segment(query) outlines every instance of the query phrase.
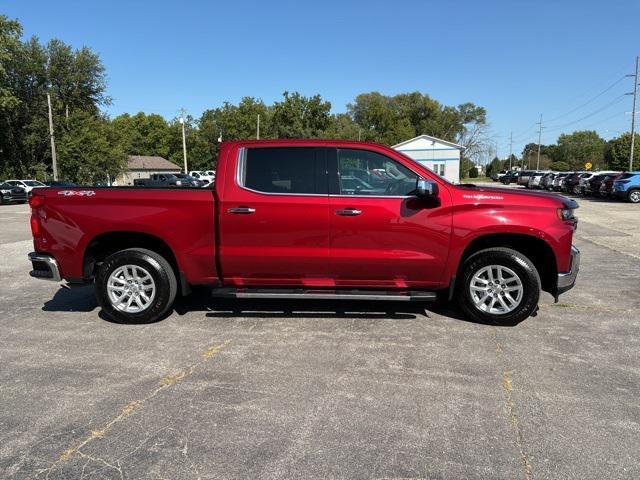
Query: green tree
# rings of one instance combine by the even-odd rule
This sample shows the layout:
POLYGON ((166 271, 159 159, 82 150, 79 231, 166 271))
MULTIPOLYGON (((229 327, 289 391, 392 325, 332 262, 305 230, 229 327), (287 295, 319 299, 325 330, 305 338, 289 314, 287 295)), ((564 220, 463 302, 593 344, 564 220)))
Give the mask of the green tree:
POLYGON ((168 159, 172 151, 172 136, 176 136, 175 132, 172 132, 168 122, 160 115, 140 112, 132 116, 126 113, 114 118, 112 121, 113 132, 116 140, 124 152, 130 155, 137 155, 160 156, 168 159))
POLYGON ((109 101, 106 95, 105 70, 97 55, 87 48, 76 50, 53 38, 45 47, 34 37, 23 41, 20 23, 0 15, 0 174, 8 176, 26 176, 40 170, 42 165, 51 165, 48 132, 47 92, 51 95, 56 136, 61 138, 65 135, 68 112, 75 109, 97 114, 100 107, 109 101))
POLYGON ((492 161, 487 166, 486 171, 486 175, 487 177, 491 177, 494 173, 499 172, 504 169, 503 168, 503 164, 504 162, 497 157, 494 157, 492 161))
POLYGON ((83 184, 87 184, 104 181, 109 177, 113 180, 125 167, 126 155, 116 140, 113 128, 105 117, 80 110, 70 113, 67 130, 58 139, 57 148, 60 177, 83 184))
POLYGON ((550 163, 549 168, 554 171, 568 171, 572 168, 571 167, 567 162, 561 161, 555 161, 550 163))
MULTIPOLYGON (((620 136, 609 141, 605 153, 605 158, 607 166, 612 169, 619 170, 628 170, 631 147, 631 133, 627 132, 620 136)), ((635 133, 634 152, 632 171, 640 170, 640 135, 635 133)))
POLYGON ((318 95, 306 97, 297 92, 290 93, 285 91, 283 95, 283 101, 275 102, 272 108, 272 134, 277 138, 316 138, 321 137, 330 124, 330 114, 331 106, 330 102, 325 101, 318 95))
POLYGON ((600 137, 595 131, 576 131, 570 134, 563 134, 558 137, 556 148, 551 152, 551 156, 555 162, 560 161, 570 164, 570 168, 577 169, 583 169, 586 163, 592 163, 595 170, 604 167, 604 160, 605 140, 600 137))

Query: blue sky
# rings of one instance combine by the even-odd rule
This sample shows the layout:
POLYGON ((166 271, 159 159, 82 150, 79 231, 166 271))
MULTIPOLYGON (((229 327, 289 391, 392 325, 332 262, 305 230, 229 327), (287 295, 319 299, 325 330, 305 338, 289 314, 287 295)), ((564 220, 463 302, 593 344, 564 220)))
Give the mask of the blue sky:
POLYGON ((632 88, 632 80, 622 76, 633 71, 635 55, 640 54, 640 1, 448 1, 432 2, 406 1, 230 1, 82 1, 0 0, 0 12, 21 21, 27 36, 36 35, 43 41, 56 37, 75 46, 87 45, 99 53, 108 71, 108 94, 114 99, 109 114, 143 111, 174 117, 182 106, 195 116, 226 101, 236 102, 243 96, 256 96, 269 103, 279 98, 284 90, 323 95, 338 113, 360 92, 377 91, 388 94, 419 90, 444 103, 454 105, 468 101, 485 106, 500 155, 508 154, 510 130, 514 131, 514 151, 519 153, 526 142, 537 141, 536 123, 541 112, 548 127, 543 133, 543 143, 555 142, 558 134, 584 128, 595 129, 607 139, 629 129, 631 98, 621 96, 632 88))

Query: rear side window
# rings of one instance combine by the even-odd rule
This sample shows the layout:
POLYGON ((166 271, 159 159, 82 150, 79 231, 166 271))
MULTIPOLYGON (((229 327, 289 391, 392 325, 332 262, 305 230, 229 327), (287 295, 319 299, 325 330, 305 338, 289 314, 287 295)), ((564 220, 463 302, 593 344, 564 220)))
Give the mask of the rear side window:
POLYGON ((242 185, 250 189, 260 192, 276 194, 322 194, 327 193, 326 169, 324 165, 324 149, 318 148, 294 147, 280 147, 278 148, 252 148, 246 149, 245 157, 240 166, 240 180, 242 185))

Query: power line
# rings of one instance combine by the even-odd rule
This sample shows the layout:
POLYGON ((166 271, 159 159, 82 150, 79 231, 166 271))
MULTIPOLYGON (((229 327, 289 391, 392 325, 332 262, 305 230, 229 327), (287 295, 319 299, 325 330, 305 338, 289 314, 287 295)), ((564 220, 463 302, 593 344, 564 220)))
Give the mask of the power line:
POLYGON ((605 110, 618 103, 620 103, 625 96, 625 94, 622 94, 614 99, 613 101, 584 116, 578 119, 564 124, 548 127, 549 131, 553 131, 565 128, 574 124, 578 123, 599 113, 605 110))
POLYGON ((585 102, 571 110, 561 115, 555 117, 549 120, 549 122, 553 122, 557 120, 565 117, 588 105, 597 99, 610 90, 615 86, 623 81, 626 77, 621 77, 608 87, 607 88, 585 102))

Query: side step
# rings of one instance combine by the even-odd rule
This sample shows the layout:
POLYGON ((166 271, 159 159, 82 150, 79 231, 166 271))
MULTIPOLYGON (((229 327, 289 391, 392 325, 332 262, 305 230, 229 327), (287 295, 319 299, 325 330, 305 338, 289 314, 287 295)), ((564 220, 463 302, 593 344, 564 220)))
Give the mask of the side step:
POLYGON ((339 290, 303 289, 240 288, 217 288, 212 291, 212 296, 218 298, 272 299, 310 299, 333 300, 339 299, 350 300, 402 301, 432 301, 436 300, 436 293, 427 291, 395 291, 373 290, 339 290))

